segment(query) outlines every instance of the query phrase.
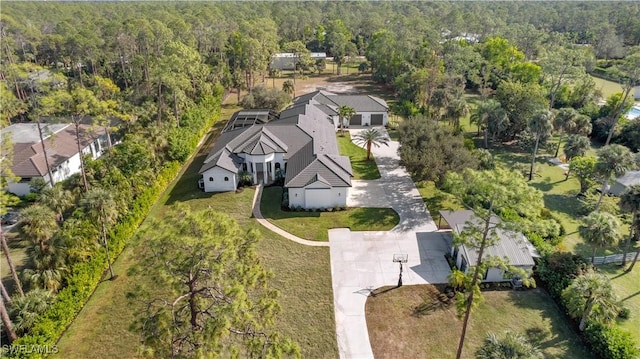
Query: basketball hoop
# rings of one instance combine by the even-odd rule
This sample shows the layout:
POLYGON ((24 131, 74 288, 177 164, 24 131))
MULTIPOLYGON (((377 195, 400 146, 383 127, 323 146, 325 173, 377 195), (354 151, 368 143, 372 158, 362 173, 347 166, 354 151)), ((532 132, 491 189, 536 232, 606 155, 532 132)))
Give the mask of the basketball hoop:
POLYGON ((408 254, 393 254, 393 262, 400 263, 407 263, 408 259, 408 254))
POLYGON ((407 263, 408 261, 408 254, 393 254, 393 262, 395 263, 399 263, 400 265, 400 270, 398 282, 397 287, 401 287, 402 285, 402 281, 403 263, 407 263))

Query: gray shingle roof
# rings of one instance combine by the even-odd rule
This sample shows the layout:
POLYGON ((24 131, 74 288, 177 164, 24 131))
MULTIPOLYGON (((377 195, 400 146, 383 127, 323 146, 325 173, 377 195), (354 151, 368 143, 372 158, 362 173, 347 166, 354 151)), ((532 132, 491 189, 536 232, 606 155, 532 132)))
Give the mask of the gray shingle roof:
POLYGON ((337 144, 334 124, 331 116, 335 115, 335 104, 328 98, 335 95, 325 91, 318 91, 295 99, 294 104, 281 112, 279 116, 265 123, 254 123, 248 127, 232 126, 227 125, 217 140, 201 169, 200 174, 216 165, 235 172, 241 167, 242 159, 238 157, 232 158, 233 154, 245 153, 252 155, 262 155, 272 153, 283 153, 287 163, 285 187, 302 187, 318 182, 337 187, 350 187, 353 171, 348 157, 340 156, 337 144))
MULTIPOLYGON (((495 233, 499 239, 495 244, 486 248, 483 256, 491 256, 503 258, 507 258, 510 265, 519 266, 533 266, 535 263, 532 256, 532 245, 522 233, 507 230, 500 228, 496 228, 495 233)), ((469 210, 453 211, 443 211, 439 212, 455 233, 461 233, 468 222, 475 222, 478 226, 482 225, 481 220, 474 215, 473 211, 469 210)), ((469 265, 473 266, 477 265, 478 253, 476 249, 466 245, 461 245, 466 254, 469 261, 469 265)), ((501 220, 496 216, 492 214, 491 223, 498 224, 501 220)))
POLYGON ((388 110, 388 106, 384 100, 368 95, 336 95, 332 96, 329 96, 329 99, 339 106, 348 106, 352 108, 357 112, 384 112, 388 110))

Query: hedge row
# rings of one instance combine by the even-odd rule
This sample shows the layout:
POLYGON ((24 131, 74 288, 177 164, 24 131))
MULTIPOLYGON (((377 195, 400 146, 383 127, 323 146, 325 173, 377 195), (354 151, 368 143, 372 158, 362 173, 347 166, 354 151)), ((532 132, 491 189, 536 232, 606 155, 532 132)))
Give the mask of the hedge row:
MULTIPOLYGON (((97 287, 107 267, 104 251, 96 251, 90 262, 80 262, 72 266, 71 273, 67 278, 68 285, 59 292, 55 301, 40 317, 31 329, 30 333, 17 339, 12 345, 18 347, 26 345, 26 349, 36 345, 52 347, 69 325, 97 287)), ((176 162, 168 163, 157 177, 155 183, 144 191, 134 202, 126 215, 113 229, 110 233, 109 241, 114 260, 121 253, 128 240, 133 235, 163 191, 175 177, 180 169, 180 163, 176 162)), ((42 358, 42 354, 24 351, 14 354, 20 358, 42 358)))
MULTIPOLYGON (((569 286, 574 279, 589 270, 593 266, 587 260, 580 256, 565 252, 556 251, 545 254, 537 265, 536 270, 540 279, 548 290, 552 297, 561 308, 566 308, 560 296, 563 290, 569 286)), ((631 336, 627 331, 615 326, 606 326, 596 323, 591 323, 587 329, 583 337, 590 350, 604 359, 631 359, 640 355, 640 350, 631 336)))
MULTIPOLYGON (((98 250, 93 255, 90 261, 75 263, 71 269, 71 273, 66 277, 67 286, 58 293, 56 300, 38 319, 29 333, 13 342, 12 346, 31 349, 9 354, 14 357, 21 358, 43 358, 46 353, 39 353, 32 348, 52 347, 71 323, 97 287, 107 268, 106 258, 103 250, 98 250)), ((127 212, 109 232, 109 245, 113 255, 113 261, 121 253, 128 241, 135 233, 138 228, 162 193, 178 174, 182 164, 189 156, 182 156, 179 161, 172 161, 166 164, 157 176, 155 182, 142 192, 132 203, 127 212)), ((208 129, 212 127, 220 112, 220 97, 218 93, 217 96, 206 99, 193 109, 196 114, 190 113, 184 114, 187 120, 184 128, 190 130, 190 138, 186 140, 191 155, 196 148, 198 142, 208 129)))

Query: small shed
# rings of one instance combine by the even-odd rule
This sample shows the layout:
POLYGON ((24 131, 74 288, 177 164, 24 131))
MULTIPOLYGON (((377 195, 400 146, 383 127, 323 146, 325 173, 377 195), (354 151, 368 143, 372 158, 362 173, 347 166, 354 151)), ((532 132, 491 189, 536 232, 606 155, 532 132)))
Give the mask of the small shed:
MULTIPOLYGON (((533 257, 540 257, 535 248, 522 233, 499 228, 495 228, 495 233, 499 238, 498 242, 493 245, 486 248, 483 257, 488 256, 504 258, 508 261, 509 265, 525 270, 532 270, 535 264, 533 257)), ((458 234, 462 232, 466 226, 471 225, 479 226, 483 225, 482 221, 470 210, 448 211, 440 211, 442 219, 444 219, 454 233, 458 234)), ((470 268, 477 265, 478 261, 478 251, 474 248, 464 245, 456 246, 452 244, 451 254, 455 261, 457 268, 466 273, 469 272, 470 268)), ((511 275, 500 268, 495 267, 487 269, 482 278, 483 282, 499 282, 511 280, 511 275)), ((492 225, 496 225, 501 222, 500 218, 492 214, 491 221, 492 225)))

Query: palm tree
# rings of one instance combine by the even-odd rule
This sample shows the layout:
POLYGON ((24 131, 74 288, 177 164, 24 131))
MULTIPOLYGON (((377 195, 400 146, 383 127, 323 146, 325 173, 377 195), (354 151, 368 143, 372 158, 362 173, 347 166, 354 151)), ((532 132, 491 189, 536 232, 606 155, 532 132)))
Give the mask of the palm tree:
POLYGON ((542 358, 544 357, 540 349, 531 344, 523 334, 506 331, 503 337, 499 338, 495 333, 489 333, 485 339, 483 344, 476 353, 476 359, 500 359, 504 358, 533 359, 542 358))
POLYGON ((14 299, 11 303, 9 311, 10 316, 13 320, 16 332, 20 333, 24 333, 31 328, 39 317, 55 299, 54 294, 47 290, 41 289, 35 289, 29 291, 26 296, 14 299))
POLYGON ((38 201, 53 210, 57 215, 58 222, 61 223, 64 221, 63 212, 68 209, 73 205, 73 197, 70 191, 64 189, 62 186, 58 184, 50 188, 46 188, 40 195, 38 201))
POLYGON ((33 264, 33 268, 25 269, 22 274, 25 282, 32 288, 39 289, 45 289, 56 293, 62 286, 63 282, 62 277, 67 270, 65 261, 66 255, 62 237, 55 236, 48 244, 45 250, 41 250, 40 246, 35 246, 28 251, 33 264))
POLYGON ((295 97, 295 86, 294 82, 290 80, 287 80, 283 82, 282 90, 286 93, 293 97, 295 97))
POLYGON ((87 214, 93 221, 96 226, 100 229, 102 236, 102 242, 105 247, 106 258, 110 273, 110 278, 111 280, 115 279, 109 253, 109 249, 107 235, 107 227, 112 225, 117 221, 118 213, 116 203, 111 193, 104 189, 100 188, 96 188, 88 192, 82 203, 85 209, 87 214))
POLYGON ((576 124, 575 120, 579 115, 577 111, 571 107, 567 107, 559 110, 553 122, 553 128, 558 131, 560 131, 560 135, 554 156, 557 157, 561 146, 564 135, 570 132, 574 128, 576 124))
POLYGON ((593 248, 591 261, 594 262, 596 251, 598 246, 605 247, 614 244, 620 237, 619 229, 621 224, 619 220, 612 214, 604 212, 593 212, 583 219, 583 223, 579 228, 580 235, 584 238, 587 243, 591 244, 593 248))
POLYGON ((572 158, 580 156, 584 156, 591 145, 590 141, 588 137, 581 135, 575 134, 568 137, 565 143, 564 150, 567 162, 569 162, 572 158))
POLYGON ((460 118, 468 116, 470 112, 469 106, 465 100, 461 98, 453 100, 449 102, 445 110, 445 116, 451 123, 456 129, 460 127, 460 118))
POLYGON ((344 135, 344 129, 347 125, 352 116, 357 112, 354 111, 356 110, 351 107, 344 105, 338 107, 339 122, 340 126, 340 131, 341 135, 344 135))
POLYGON ((626 256, 631 244, 631 240, 639 235, 640 229, 640 185, 635 185, 626 190, 621 196, 619 204, 622 210, 631 214, 632 218, 632 222, 630 228, 630 232, 626 242, 623 248, 623 256, 622 267, 626 266, 626 256))
POLYGON ((20 296, 24 296, 24 294, 21 283, 18 277, 16 269, 11 257, 9 249, 4 232, 0 226, 0 243, 6 259, 16 287, 15 288, 17 292, 18 292, 20 296))
POLYGON ((0 316, 5 330, 7 335, 8 341, 10 343, 17 339, 17 336, 7 310, 5 304, 5 300, 2 296, 0 299, 0 316))
POLYGON ((619 311, 618 303, 609 279, 603 275, 592 271, 590 271, 574 279, 570 286, 564 289, 562 293, 562 298, 570 315, 574 318, 580 318, 579 330, 583 332, 586 327, 589 319, 604 323, 610 323, 616 318, 619 311))
POLYGON ((367 160, 370 160, 370 157, 372 145, 379 148, 381 144, 388 145, 389 138, 381 133, 376 129, 367 129, 360 132, 354 136, 353 141, 358 144, 366 147, 367 153, 367 160))
POLYGON ((634 159, 632 154, 628 148, 624 146, 616 144, 612 144, 601 149, 598 154, 598 161, 596 165, 596 171, 602 179, 601 195, 594 210, 598 210, 604 196, 608 193, 609 187, 608 185, 612 176, 617 177, 624 175, 634 163, 634 159))
POLYGON ((535 162, 540 140, 550 135, 554 116, 552 112, 548 110, 544 110, 539 112, 532 117, 529 122, 528 125, 529 130, 535 135, 535 143, 533 151, 529 176, 529 181, 531 181, 533 177, 535 162))
POLYGON ((494 100, 489 100, 482 103, 471 113, 471 123, 475 123, 478 127, 478 130, 482 129, 484 132, 484 147, 488 149, 488 139, 490 131, 494 136, 505 129, 509 122, 508 115, 499 102, 494 100))
POLYGON ((58 228, 55 212, 49 208, 41 204, 36 203, 23 210, 21 214, 23 225, 22 229, 31 239, 35 245, 39 245, 41 251, 46 251, 47 242, 53 235, 58 228))

